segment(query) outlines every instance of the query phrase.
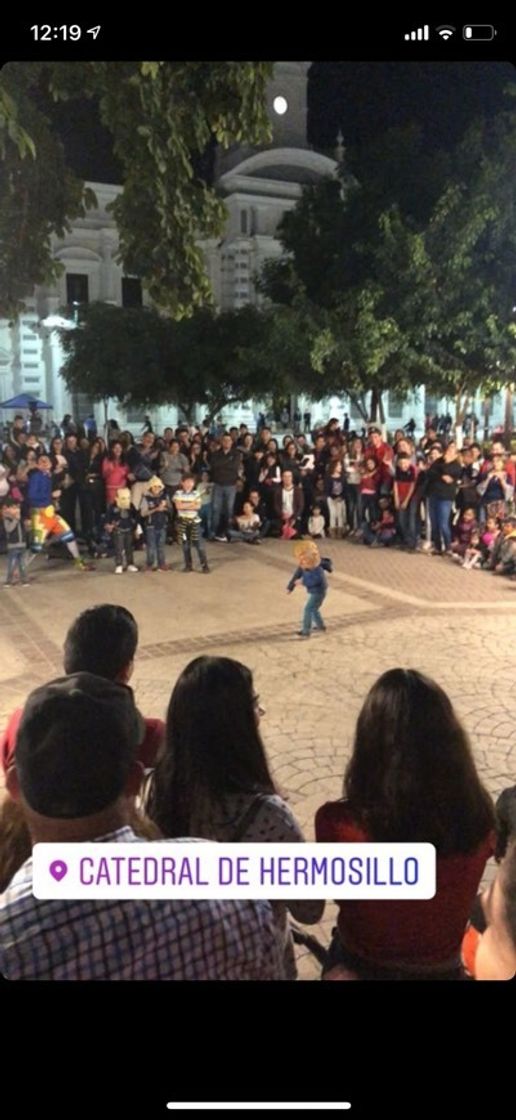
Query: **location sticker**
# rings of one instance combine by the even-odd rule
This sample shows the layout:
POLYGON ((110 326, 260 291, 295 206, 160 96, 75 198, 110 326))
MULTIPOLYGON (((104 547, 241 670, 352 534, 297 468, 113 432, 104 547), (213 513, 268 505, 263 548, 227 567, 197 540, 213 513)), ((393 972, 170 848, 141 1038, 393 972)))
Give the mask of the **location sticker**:
POLYGON ((60 882, 64 877, 67 874, 68 868, 67 864, 62 860, 55 860, 50 864, 49 869, 50 873, 57 882, 60 882))

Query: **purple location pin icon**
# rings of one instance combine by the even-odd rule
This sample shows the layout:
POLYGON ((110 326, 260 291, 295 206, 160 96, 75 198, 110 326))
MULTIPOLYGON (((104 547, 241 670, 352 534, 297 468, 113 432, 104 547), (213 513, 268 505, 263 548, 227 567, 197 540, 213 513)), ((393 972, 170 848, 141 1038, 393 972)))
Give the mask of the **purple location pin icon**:
POLYGON ((67 864, 62 860, 56 860, 51 863, 49 867, 50 873, 57 882, 61 881, 67 873, 68 869, 67 864))

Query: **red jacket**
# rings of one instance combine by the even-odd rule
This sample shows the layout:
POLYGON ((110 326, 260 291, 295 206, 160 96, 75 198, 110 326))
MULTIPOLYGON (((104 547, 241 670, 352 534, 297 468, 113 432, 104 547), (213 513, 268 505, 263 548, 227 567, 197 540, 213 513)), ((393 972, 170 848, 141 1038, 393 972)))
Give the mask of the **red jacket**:
MULTIPOLYGON (((346 900, 339 903, 338 929, 345 948, 370 962, 383 966, 444 964, 459 956, 462 938, 487 860, 493 854, 495 837, 490 832, 475 851, 437 857, 437 890, 433 899, 404 901, 396 900, 346 900)), ((372 839, 355 823, 348 803, 341 801, 325 803, 317 812, 315 822, 316 841, 340 843, 368 842, 372 839)))
MULTIPOLYGON (((165 732, 165 724, 161 719, 144 718, 145 728, 145 735, 138 749, 137 757, 146 770, 155 767, 158 752, 164 740, 165 732)), ((0 762, 5 774, 8 766, 14 761, 17 734, 23 711, 20 707, 12 713, 5 729, 0 739, 0 762)))

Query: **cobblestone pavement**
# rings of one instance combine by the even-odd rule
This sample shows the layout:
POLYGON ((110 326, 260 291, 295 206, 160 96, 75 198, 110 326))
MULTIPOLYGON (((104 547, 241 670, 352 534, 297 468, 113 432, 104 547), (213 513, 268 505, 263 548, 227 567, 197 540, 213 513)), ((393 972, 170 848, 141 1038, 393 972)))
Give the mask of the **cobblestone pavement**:
MULTIPOLYGON (((277 782, 311 839, 315 809, 327 799, 339 797, 357 715, 366 692, 380 673, 398 665, 420 669, 436 679, 448 692, 470 734, 478 767, 493 796, 516 779, 516 706, 513 699, 516 650, 516 584, 481 571, 465 572, 445 558, 369 549, 349 542, 324 542, 324 553, 333 558, 335 568, 324 610, 328 631, 305 642, 295 639, 305 594, 301 587, 288 597, 284 588, 294 565, 290 545, 270 540, 255 549, 241 543, 210 545, 211 576, 181 574, 178 548, 170 549, 171 573, 114 576, 112 562, 102 561, 96 573, 78 573, 68 565, 37 559, 31 568, 34 584, 0 593, 0 728, 15 705, 22 703, 29 689, 60 672, 62 639, 71 620, 85 607, 107 601, 122 603, 135 613, 140 627, 140 646, 133 684, 143 713, 163 716, 176 677, 189 660, 205 651, 236 657, 251 667, 266 713, 261 728, 277 782)), ((318 966, 311 956, 300 955, 300 972, 306 978, 318 976, 318 966)), ((334 919, 334 906, 327 905, 324 921, 315 932, 326 942, 334 919)))

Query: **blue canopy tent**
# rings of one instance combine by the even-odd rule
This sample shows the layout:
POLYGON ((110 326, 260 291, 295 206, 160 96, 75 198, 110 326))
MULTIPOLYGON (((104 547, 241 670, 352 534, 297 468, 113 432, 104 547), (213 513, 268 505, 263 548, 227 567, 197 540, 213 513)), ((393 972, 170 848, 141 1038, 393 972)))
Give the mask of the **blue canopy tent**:
POLYGON ((30 409, 32 406, 39 410, 52 410, 53 406, 45 402, 40 400, 31 394, 23 393, 6 401, 0 403, 0 409, 8 410, 11 409, 30 409))

